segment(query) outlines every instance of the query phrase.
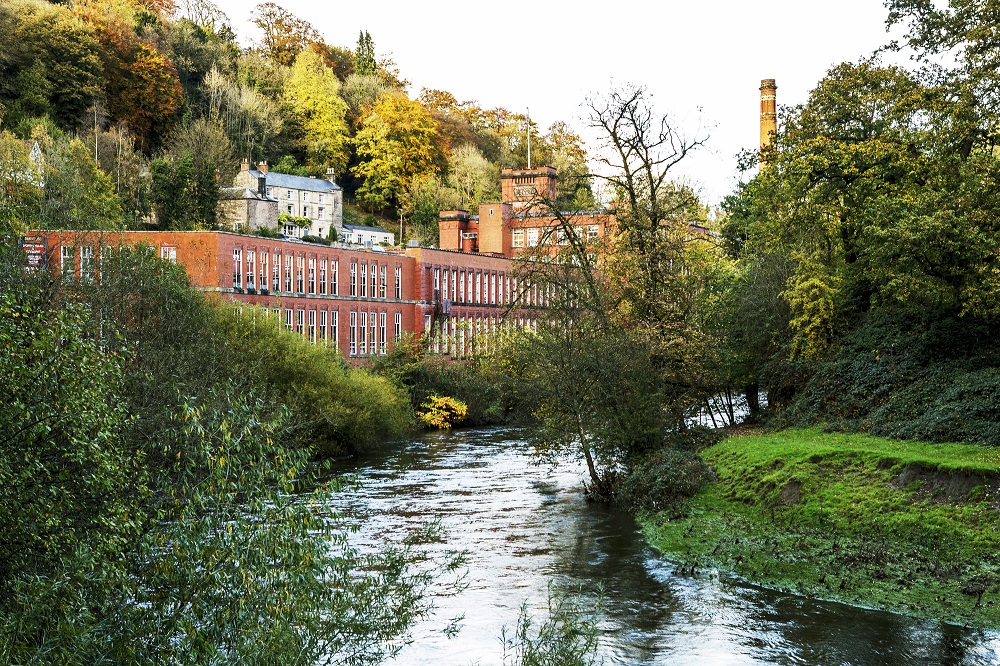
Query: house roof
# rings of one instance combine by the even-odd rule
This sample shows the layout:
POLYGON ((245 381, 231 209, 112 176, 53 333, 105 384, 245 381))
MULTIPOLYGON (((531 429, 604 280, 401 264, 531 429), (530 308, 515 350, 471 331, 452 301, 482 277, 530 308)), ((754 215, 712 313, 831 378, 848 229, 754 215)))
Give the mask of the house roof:
POLYGON ((262 176, 266 177, 266 182, 268 186, 319 192, 337 191, 342 189, 341 187, 329 180, 291 175, 271 171, 265 174, 257 170, 249 170, 250 176, 256 179, 262 176))
POLYGON ((393 233, 381 228, 361 225, 343 224, 343 229, 351 231, 363 231, 376 232, 386 234, 391 234, 393 233))

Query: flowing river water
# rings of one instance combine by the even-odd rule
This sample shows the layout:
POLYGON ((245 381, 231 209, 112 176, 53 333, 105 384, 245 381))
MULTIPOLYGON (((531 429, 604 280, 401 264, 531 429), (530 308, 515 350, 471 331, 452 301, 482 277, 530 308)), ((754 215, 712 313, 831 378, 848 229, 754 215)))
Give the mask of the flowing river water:
POLYGON ((514 629, 522 603, 527 602, 538 620, 544 618, 548 585, 594 600, 603 588, 600 654, 606 664, 656 664, 714 666, 757 664, 860 665, 1000 665, 1000 633, 979 631, 779 593, 743 584, 724 575, 702 574, 693 578, 677 574, 672 563, 647 545, 629 514, 585 501, 582 491, 583 469, 570 461, 555 468, 533 464, 522 434, 516 430, 490 429, 431 435, 395 445, 366 458, 351 460, 347 469, 357 474, 359 487, 335 495, 333 502, 346 521, 359 528, 350 540, 360 548, 374 548, 437 519, 444 536, 431 550, 459 549, 468 551, 467 587, 456 595, 437 598, 434 616, 416 625, 412 641, 391 663, 395 665, 487 665, 503 664, 502 629, 514 629), (463 616, 457 634, 449 638, 442 629, 456 616, 463 616))

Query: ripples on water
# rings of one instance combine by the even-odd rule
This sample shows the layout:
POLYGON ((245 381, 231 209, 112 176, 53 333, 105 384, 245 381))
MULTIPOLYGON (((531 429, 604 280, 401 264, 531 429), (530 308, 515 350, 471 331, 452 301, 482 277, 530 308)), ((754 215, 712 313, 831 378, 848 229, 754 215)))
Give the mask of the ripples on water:
POLYGON ((758 664, 851 665, 891 665, 930 664, 973 666, 1000 664, 1000 634, 980 632, 772 592, 715 576, 688 578, 675 575, 671 563, 658 556, 644 541, 630 515, 586 502, 581 492, 584 469, 570 461, 556 469, 533 465, 518 431, 480 430, 427 436, 350 464, 360 487, 334 496, 334 505, 358 530, 350 539, 361 548, 377 548, 389 535, 400 536, 438 518, 444 531, 444 542, 431 548, 468 550, 468 587, 457 596, 437 599, 435 616, 414 628, 414 641, 391 663, 398 665, 493 665, 502 663, 501 628, 515 626, 521 604, 526 601, 542 617, 549 580, 559 589, 580 590, 591 599, 604 589, 601 653, 608 664, 656 664, 714 666, 758 664), (449 618, 465 614, 458 635, 448 639, 442 631, 449 618))

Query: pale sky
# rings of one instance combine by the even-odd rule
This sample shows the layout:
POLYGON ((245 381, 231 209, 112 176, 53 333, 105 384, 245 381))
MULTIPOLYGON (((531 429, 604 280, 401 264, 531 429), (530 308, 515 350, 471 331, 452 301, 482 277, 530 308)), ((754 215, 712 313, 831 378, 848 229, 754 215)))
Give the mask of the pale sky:
MULTIPOLYGON (((801 0, 760 0, 742 3, 733 0, 572 2, 566 0, 480 3, 454 0, 372 0, 320 3, 303 0, 275 0, 280 5, 313 24, 329 43, 354 48, 360 29, 371 33, 379 57, 391 54, 415 97, 422 87, 448 90, 460 100, 475 100, 485 108, 501 106, 516 112, 528 108, 542 132, 556 119, 570 123, 589 141, 580 105, 588 94, 608 90, 614 82, 646 85, 659 112, 670 113, 689 134, 701 130, 710 135, 706 149, 678 165, 675 174, 697 184, 706 203, 714 204, 734 189, 738 178, 735 155, 743 148, 755 148, 759 139, 759 80, 776 78, 779 106, 802 103, 810 90, 834 64, 863 57, 890 40, 883 27, 887 11, 880 0, 845 0, 836 3, 801 0)), ((241 0, 221 0, 218 4, 227 13, 242 44, 257 38, 248 16, 254 4, 241 0)))

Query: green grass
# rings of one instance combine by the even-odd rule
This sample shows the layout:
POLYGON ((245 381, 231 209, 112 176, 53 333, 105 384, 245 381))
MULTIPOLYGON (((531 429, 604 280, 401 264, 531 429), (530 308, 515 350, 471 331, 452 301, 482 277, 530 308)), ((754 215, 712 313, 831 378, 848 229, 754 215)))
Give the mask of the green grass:
POLYGON ((702 453, 719 478, 696 495, 679 515, 647 516, 642 520, 650 542, 688 567, 726 569, 752 582, 801 594, 981 627, 1000 627, 1000 449, 960 444, 931 444, 852 434, 829 434, 814 430, 789 430, 776 433, 730 438, 702 453))

